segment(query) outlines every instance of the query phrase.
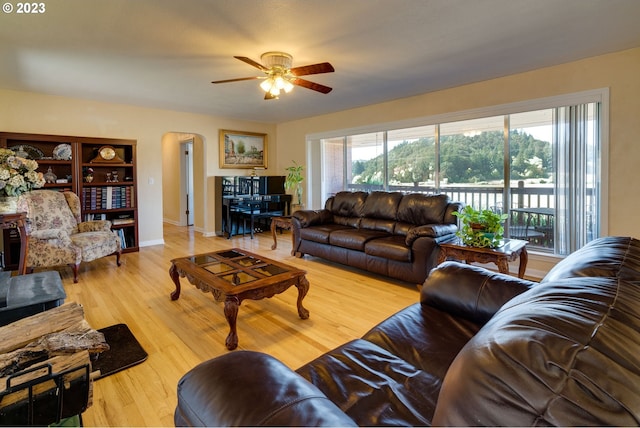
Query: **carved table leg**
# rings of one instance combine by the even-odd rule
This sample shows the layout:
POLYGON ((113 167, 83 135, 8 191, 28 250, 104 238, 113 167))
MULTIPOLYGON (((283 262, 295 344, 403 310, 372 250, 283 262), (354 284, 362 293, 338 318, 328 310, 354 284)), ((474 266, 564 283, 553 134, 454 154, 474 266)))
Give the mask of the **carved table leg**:
POLYGON ((277 247, 277 235, 276 237, 277 221, 274 219, 272 219, 270 228, 274 243, 273 244, 271 247, 272 250, 275 250, 277 247))
POLYGON ((240 304, 239 299, 235 296, 227 296, 226 301, 225 299, 224 313, 230 328, 230 331, 226 339, 225 343, 228 350, 232 350, 236 348, 238 344, 238 339, 236 327, 236 323, 238 311, 240 304))
POLYGON ((299 278, 297 283, 295 284, 298 290, 297 306, 299 317, 302 319, 309 319, 309 311, 303 307, 302 302, 307 293, 309 289, 309 283, 304 275, 299 278))
POLYGON ((523 247, 521 252, 520 255, 520 259, 518 275, 519 278, 524 278, 525 273, 528 261, 528 253, 526 247, 523 247))
POLYGON ((180 296, 181 290, 179 274, 178 270, 175 265, 176 264, 172 264, 169 270, 169 273, 174 283, 176 288, 175 289, 171 294, 171 299, 172 301, 177 300, 180 296))
POLYGON ((437 265, 438 265, 446 261, 447 257, 447 253, 445 249, 441 248, 440 249, 438 256, 437 265))
POLYGON ((500 273, 509 274, 509 266, 508 262, 506 258, 500 257, 501 258, 497 258, 495 262, 498 267, 498 269, 500 273))

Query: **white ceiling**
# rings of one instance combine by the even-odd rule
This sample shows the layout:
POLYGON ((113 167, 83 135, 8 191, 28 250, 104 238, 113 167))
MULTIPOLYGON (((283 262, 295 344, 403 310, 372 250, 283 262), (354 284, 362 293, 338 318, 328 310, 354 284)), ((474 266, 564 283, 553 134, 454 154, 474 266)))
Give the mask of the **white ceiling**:
POLYGON ((387 101, 640 46, 640 0, 43 0, 46 10, 41 14, 0 13, 0 84, 2 88, 215 115, 264 122, 277 123, 387 101), (260 71, 232 57, 237 54, 259 61, 261 53, 275 49, 294 55, 293 67, 327 61, 335 67, 335 73, 306 76, 310 80, 335 88, 325 95, 300 87, 276 100, 265 101, 257 80, 214 85, 210 81, 262 75, 260 71))

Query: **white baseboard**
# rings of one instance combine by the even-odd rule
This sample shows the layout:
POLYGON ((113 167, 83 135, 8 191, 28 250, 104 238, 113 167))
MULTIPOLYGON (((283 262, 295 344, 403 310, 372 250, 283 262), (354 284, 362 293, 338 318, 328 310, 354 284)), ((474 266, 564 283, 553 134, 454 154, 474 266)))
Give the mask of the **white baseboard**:
POLYGON ((158 245, 164 245, 164 243, 165 243, 163 239, 158 239, 160 240, 156 240, 146 241, 140 242, 139 247, 144 247, 158 245))

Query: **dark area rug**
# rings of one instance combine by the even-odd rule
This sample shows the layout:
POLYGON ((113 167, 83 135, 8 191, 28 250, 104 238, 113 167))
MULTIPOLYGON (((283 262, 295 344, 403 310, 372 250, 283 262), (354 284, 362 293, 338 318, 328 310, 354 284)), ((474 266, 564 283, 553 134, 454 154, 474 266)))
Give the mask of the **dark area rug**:
POLYGON ((106 342, 110 345, 110 350, 100 353, 92 362, 92 371, 100 371, 100 375, 94 379, 99 379, 108 376, 141 363, 146 360, 148 355, 131 332, 126 324, 119 324, 97 330, 104 334, 106 342))

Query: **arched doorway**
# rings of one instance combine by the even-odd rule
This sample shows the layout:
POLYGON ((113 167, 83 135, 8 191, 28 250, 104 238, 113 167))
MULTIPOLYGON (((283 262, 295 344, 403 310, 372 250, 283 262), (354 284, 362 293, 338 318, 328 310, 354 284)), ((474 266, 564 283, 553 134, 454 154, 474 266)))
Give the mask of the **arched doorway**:
POLYGON ((204 162, 206 157, 204 152, 205 148, 204 139, 200 134, 177 132, 167 132, 162 139, 162 155, 163 171, 162 175, 163 207, 163 221, 180 226, 193 226, 195 230, 204 231, 205 224, 206 190, 205 166, 204 162))

